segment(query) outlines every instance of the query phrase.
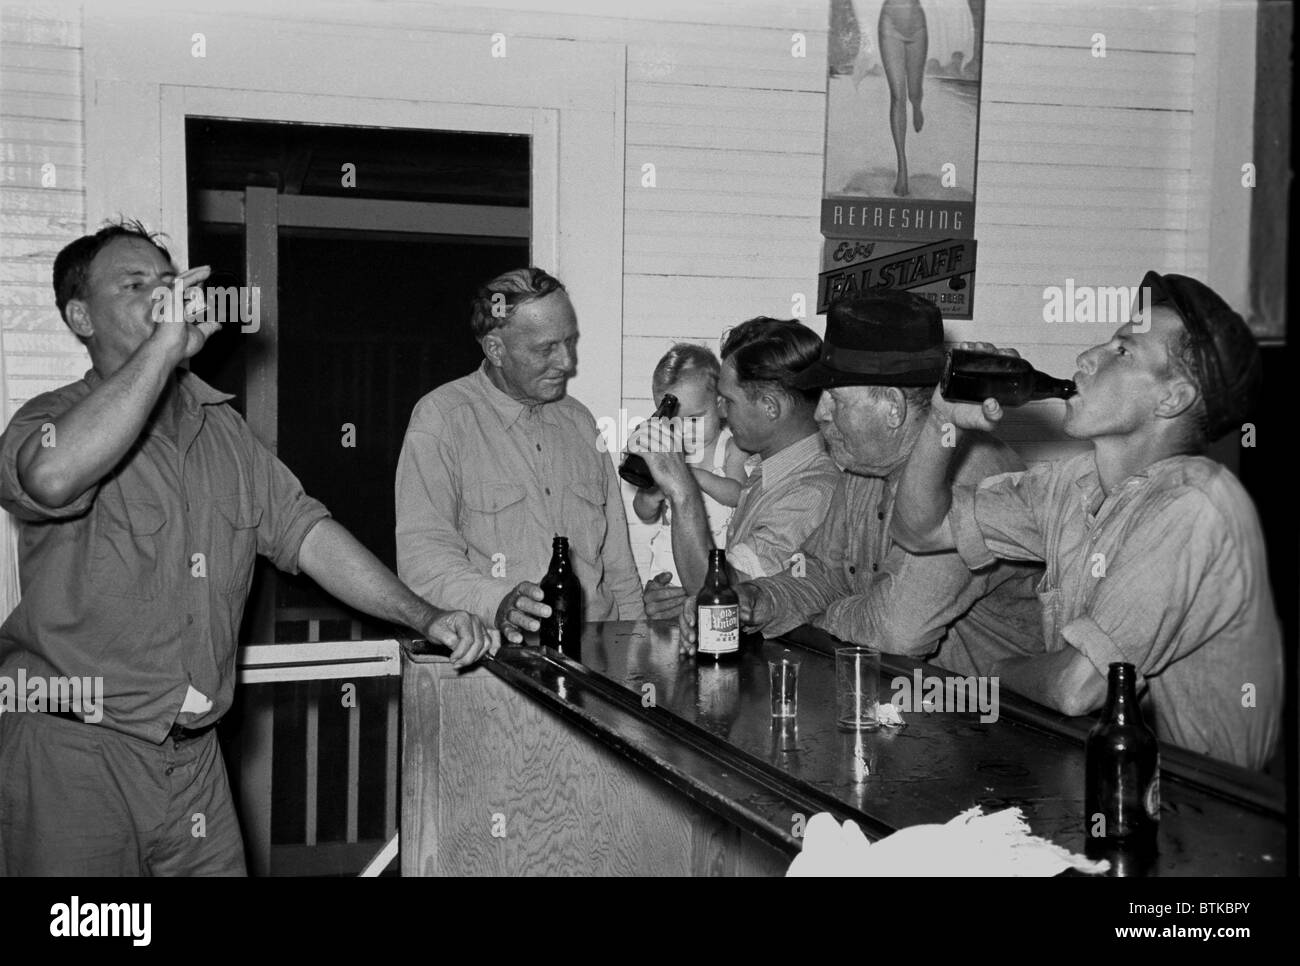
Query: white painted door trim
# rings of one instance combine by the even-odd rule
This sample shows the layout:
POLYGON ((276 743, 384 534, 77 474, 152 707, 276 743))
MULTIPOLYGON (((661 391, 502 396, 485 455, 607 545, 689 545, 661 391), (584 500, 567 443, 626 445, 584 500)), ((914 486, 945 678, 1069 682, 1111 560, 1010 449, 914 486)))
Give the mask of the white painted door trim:
POLYGON ((626 48, 621 44, 511 37, 507 57, 493 58, 491 37, 424 29, 268 20, 219 13, 103 10, 87 6, 84 25, 87 224, 93 228, 118 213, 139 218, 165 233, 179 264, 187 264, 184 117, 189 115, 367 126, 519 133, 532 137, 532 262, 559 276, 570 290, 582 328, 581 367, 570 391, 597 415, 617 415, 622 387, 624 131, 626 48), (204 35, 206 57, 193 57, 192 37, 204 35))

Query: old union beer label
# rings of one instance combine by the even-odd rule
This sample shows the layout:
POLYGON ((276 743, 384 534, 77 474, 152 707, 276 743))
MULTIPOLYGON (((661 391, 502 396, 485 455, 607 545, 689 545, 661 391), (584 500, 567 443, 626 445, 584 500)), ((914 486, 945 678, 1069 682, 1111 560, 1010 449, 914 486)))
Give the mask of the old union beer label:
POLYGON ((698 611, 698 648, 701 653, 710 654, 723 654, 735 652, 739 649, 739 607, 734 604, 713 606, 699 606, 698 611))

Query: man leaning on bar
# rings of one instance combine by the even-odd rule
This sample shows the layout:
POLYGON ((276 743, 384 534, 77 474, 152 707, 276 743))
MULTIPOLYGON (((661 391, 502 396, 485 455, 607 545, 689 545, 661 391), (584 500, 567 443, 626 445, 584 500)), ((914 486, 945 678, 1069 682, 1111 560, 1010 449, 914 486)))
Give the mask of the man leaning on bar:
POLYGON ((1108 341, 1078 356, 1077 393, 1066 401, 1065 433, 1093 441, 1093 451, 1058 463, 951 487, 947 476, 955 451, 944 444, 944 423, 964 433, 993 430, 1003 413, 995 399, 981 405, 950 403, 935 392, 931 415, 903 471, 892 524, 895 539, 916 553, 955 549, 974 570, 1004 559, 1045 561, 1046 571, 1041 589, 1046 654, 1005 660, 994 667, 1003 684, 1069 715, 1086 714, 1103 705, 1111 662, 1132 663, 1154 711, 1154 731, 1164 741, 1253 769, 1266 765, 1278 736, 1283 697, 1281 633, 1269 586, 1261 527, 1250 497, 1230 470, 1203 455, 1209 441, 1241 429, 1258 389, 1262 369, 1255 339, 1241 317, 1206 285, 1192 278, 1148 272, 1142 282, 1138 321, 1123 324, 1108 341))
POLYGON ((23 597, 0 629, 0 675, 102 678, 103 705, 95 722, 84 707, 36 709, 0 714, 0 875, 242 875, 246 871, 242 840, 214 727, 233 701, 237 636, 258 552, 286 572, 305 572, 339 600, 452 646, 456 666, 470 664, 495 646, 476 617, 441 610, 419 599, 305 492, 290 470, 259 442, 221 394, 180 365, 201 350, 220 322, 189 320, 183 289, 207 278, 207 266, 178 273, 166 248, 138 223, 124 221, 73 241, 55 258, 53 280, 58 311, 89 352, 92 367, 80 381, 34 397, 18 411, 0 439, 0 504, 22 522, 19 558, 23 597), (195 815, 203 815, 205 835, 194 835, 195 815))
MULTIPOLYGON (((928 660, 962 675, 987 674, 998 660, 1043 652, 1036 582, 1043 569, 1034 563, 1001 561, 974 574, 955 552, 912 555, 892 540, 889 530, 899 477, 929 415, 931 395, 945 365, 942 314, 930 300, 899 290, 841 299, 829 309, 821 359, 795 376, 796 387, 823 391, 815 414, 834 461, 842 468, 826 519, 802 545, 800 559, 782 573, 738 585, 743 626, 773 638, 809 622, 841 639, 928 660)), ((971 432, 957 455, 956 480, 973 484, 991 475, 1025 468, 1012 448, 983 432, 971 432)), ((693 651, 695 615, 691 600, 681 614, 681 641, 693 651)))
POLYGON ((634 620, 644 617, 639 577, 631 549, 619 482, 591 412, 567 393, 567 382, 576 375, 579 331, 576 313, 561 281, 538 268, 522 268, 505 273, 482 286, 472 303, 470 324, 486 358, 478 370, 429 392, 414 408, 400 455, 395 486, 398 575, 426 599, 451 602, 496 626, 514 644, 523 640, 521 631, 536 631, 549 612, 538 584, 548 570, 554 535, 567 536, 574 569, 585 591, 585 621, 634 620))

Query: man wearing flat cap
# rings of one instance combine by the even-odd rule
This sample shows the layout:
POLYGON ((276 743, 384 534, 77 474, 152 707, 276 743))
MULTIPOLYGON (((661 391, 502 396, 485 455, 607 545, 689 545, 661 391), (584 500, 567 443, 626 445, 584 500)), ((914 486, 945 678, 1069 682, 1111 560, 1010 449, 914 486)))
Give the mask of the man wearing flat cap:
POLYGON ((895 539, 918 553, 955 549, 973 569, 1001 559, 1045 561, 1046 571, 1041 588, 1046 654, 1002 662, 996 669, 1003 684, 1070 715, 1089 713, 1103 706, 1111 662, 1134 664, 1159 739, 1245 767, 1260 768, 1268 761, 1278 735, 1284 688, 1280 631, 1269 586, 1261 526, 1249 497, 1232 472, 1202 455, 1210 441, 1240 429, 1258 392, 1261 364, 1254 339, 1241 317, 1207 286, 1189 277, 1148 272, 1142 283, 1139 326, 1130 322, 1078 357, 1077 394, 1066 402, 1065 433, 1093 441, 1093 452, 1058 463, 987 479, 977 486, 946 481, 953 451, 943 445, 941 423, 952 423, 960 432, 992 430, 1003 414, 995 399, 979 405, 950 403, 935 394, 931 415, 902 476, 892 525, 895 539))
MULTIPOLYGON (((898 477, 928 417, 931 394, 940 377, 945 359, 941 313, 929 300, 903 291, 884 291, 841 300, 830 308, 821 358, 795 377, 800 388, 823 389, 815 416, 832 457, 842 470, 825 520, 802 545, 800 559, 782 573, 738 585, 743 623, 771 638, 809 622, 842 639, 932 661, 959 674, 986 674, 998 660, 1042 652, 1039 610, 1034 584, 1042 569, 1031 563, 1001 562, 974 574, 954 551, 917 557, 894 543, 888 532, 898 477)), ((984 477, 1024 467, 1012 450, 986 434, 973 433, 957 454, 956 479, 975 483, 984 477)), ((694 608, 687 605, 679 622, 687 650, 694 641, 694 608)))

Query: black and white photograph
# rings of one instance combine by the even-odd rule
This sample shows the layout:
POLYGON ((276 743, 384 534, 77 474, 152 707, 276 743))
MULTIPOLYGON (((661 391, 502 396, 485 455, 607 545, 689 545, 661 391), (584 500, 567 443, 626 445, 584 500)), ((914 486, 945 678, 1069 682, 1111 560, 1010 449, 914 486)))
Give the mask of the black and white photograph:
POLYGON ((1086 909, 1062 939, 1086 952, 1195 940, 1229 957, 1281 936, 1280 880, 1297 874, 1297 570, 1291 276, 1293 6, 1269 0, 0 0, 0 890, 5 938, 195 951, 187 891, 154 882, 177 877, 284 880, 273 894, 214 884, 254 930, 333 913, 314 904, 320 879, 387 878, 351 914, 436 911, 404 878, 862 877, 878 917, 932 929, 936 878, 961 924, 1086 909))

